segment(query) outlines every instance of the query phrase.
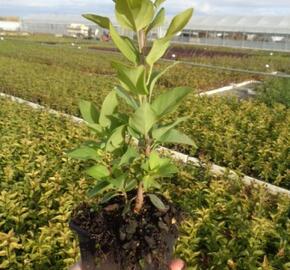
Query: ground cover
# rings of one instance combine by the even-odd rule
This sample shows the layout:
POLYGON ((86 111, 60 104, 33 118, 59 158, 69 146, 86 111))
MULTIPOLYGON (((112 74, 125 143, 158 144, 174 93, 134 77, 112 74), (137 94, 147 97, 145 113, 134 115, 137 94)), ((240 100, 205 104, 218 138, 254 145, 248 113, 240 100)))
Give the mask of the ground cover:
MULTIPOLYGON (((82 164, 68 159, 65 152, 73 148, 81 141, 91 136, 85 130, 66 120, 57 118, 44 112, 35 111, 26 106, 13 103, 0 97, 0 180, 0 269, 40 269, 52 269, 57 270, 66 269, 79 258, 77 246, 67 224, 72 209, 84 199, 84 191, 93 180, 80 174, 82 164)), ((184 167, 182 171, 175 179, 165 179, 164 194, 174 200, 185 213, 177 248, 177 255, 186 260, 191 269, 261 269, 288 270, 290 265, 289 251, 290 231, 290 204, 288 198, 268 196, 265 191, 243 186, 239 181, 231 182, 226 176, 215 179, 207 170, 184 167)))
MULTIPOLYGON (((289 109, 279 106, 281 105, 267 107, 261 102, 245 101, 241 103, 235 100, 225 99, 196 99, 192 94, 178 114, 190 111, 192 116, 183 127, 186 133, 194 137, 198 148, 185 149, 181 150, 192 155, 203 157, 218 164, 235 169, 250 175, 284 187, 289 188, 289 171, 287 167, 289 163, 289 109)), ((118 56, 104 53, 79 50, 71 47, 56 47, 32 43, 22 43, 18 41, 6 41, 0 43, 0 91, 32 101, 69 114, 79 115, 78 104, 80 99, 92 100, 99 106, 101 101, 114 85, 115 79, 111 73, 111 68, 107 63, 107 56, 118 60, 118 56)), ((225 72, 219 73, 183 65, 179 65, 172 69, 166 77, 160 81, 159 87, 161 91, 179 85, 189 86, 196 90, 201 87, 210 88, 227 84, 229 80, 238 81, 242 79, 241 75, 234 77, 233 73, 225 72)), ((161 64, 160 69, 165 68, 161 64)))

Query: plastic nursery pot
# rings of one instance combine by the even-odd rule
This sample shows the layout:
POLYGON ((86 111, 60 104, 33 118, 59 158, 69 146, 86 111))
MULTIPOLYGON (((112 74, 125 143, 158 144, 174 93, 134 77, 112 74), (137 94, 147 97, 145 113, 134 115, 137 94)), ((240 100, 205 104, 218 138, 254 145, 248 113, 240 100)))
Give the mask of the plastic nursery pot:
MULTIPOLYGON (((80 251, 81 255, 81 264, 82 270, 123 270, 120 264, 116 263, 113 256, 107 254, 106 260, 101 262, 97 268, 96 261, 97 261, 96 254, 96 241, 90 238, 88 233, 82 229, 73 222, 71 221, 69 224, 70 228, 78 235, 80 251)), ((164 255, 163 260, 169 264, 172 258, 174 245, 177 239, 175 235, 168 233, 165 240, 166 242, 166 247, 167 253, 162 255, 164 255)), ((143 269, 137 264, 132 270, 165 270, 169 269, 168 267, 158 268, 158 269, 152 264, 145 263, 145 265, 143 269)))

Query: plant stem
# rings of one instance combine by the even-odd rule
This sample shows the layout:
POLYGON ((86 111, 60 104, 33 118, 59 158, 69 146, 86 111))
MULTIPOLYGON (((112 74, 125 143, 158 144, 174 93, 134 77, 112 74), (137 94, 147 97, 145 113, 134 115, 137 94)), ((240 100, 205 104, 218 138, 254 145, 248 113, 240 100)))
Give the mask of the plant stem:
POLYGON ((136 199, 134 211, 136 213, 140 213, 141 210, 143 206, 144 202, 144 194, 143 183, 144 182, 140 181, 138 187, 138 189, 136 199))

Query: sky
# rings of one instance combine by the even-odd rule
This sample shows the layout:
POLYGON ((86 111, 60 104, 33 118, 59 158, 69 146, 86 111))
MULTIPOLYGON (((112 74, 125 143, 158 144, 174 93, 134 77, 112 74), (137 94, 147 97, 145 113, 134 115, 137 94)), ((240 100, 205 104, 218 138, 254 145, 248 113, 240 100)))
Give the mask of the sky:
MULTIPOLYGON (((47 16, 63 17, 64 20, 70 18, 80 18, 80 14, 85 13, 94 13, 102 15, 112 15, 113 5, 111 0, 0 0, 0 16, 6 15, 4 16, 12 15, 19 16, 23 18, 35 18, 39 17, 44 18, 47 16)), ((256 1, 250 0, 167 0, 165 5, 167 9, 167 14, 170 16, 188 7, 195 7, 195 15, 277 15, 279 16, 286 15, 290 16, 290 0, 260 0, 256 1)))

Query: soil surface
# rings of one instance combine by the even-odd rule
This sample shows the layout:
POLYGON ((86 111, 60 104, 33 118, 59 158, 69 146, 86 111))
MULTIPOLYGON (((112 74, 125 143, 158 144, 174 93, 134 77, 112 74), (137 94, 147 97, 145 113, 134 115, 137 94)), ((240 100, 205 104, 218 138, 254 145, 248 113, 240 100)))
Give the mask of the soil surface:
POLYGON ((130 210, 126 214, 122 213, 125 207, 124 202, 121 198, 116 198, 99 210, 95 210, 90 206, 86 204, 80 205, 74 212, 72 216, 72 222, 86 232, 89 236, 89 238, 95 240, 97 249, 96 252, 96 257, 101 261, 108 257, 113 257, 116 264, 121 265, 121 269, 131 270, 136 269, 140 269, 140 265, 143 263, 152 265, 150 269, 162 270, 168 269, 168 262, 171 258, 173 245, 173 241, 178 237, 178 225, 180 221, 180 214, 174 206, 163 198, 162 199, 168 210, 162 212, 152 205, 149 199, 145 196, 145 203, 141 212, 137 214, 130 210))

